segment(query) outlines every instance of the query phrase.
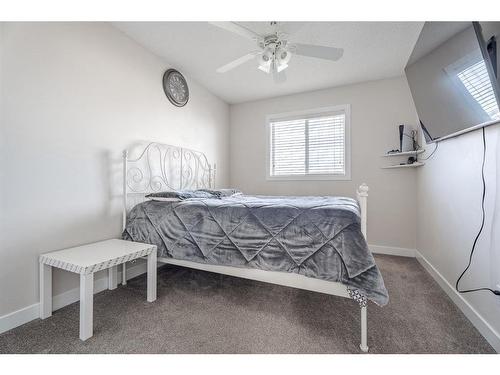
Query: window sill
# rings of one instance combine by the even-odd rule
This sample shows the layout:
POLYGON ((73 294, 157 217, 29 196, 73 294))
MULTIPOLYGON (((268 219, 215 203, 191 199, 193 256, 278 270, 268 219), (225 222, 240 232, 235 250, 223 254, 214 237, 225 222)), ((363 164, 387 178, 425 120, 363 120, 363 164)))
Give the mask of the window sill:
POLYGON ((322 181, 320 180, 329 181, 350 181, 352 176, 345 174, 347 175, 321 175, 299 176, 266 176, 266 181, 322 181))

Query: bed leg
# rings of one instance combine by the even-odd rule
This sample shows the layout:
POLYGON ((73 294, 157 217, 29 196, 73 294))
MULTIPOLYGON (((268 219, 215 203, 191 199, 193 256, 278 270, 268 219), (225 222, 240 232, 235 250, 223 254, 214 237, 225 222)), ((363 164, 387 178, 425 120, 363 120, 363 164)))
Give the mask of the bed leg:
POLYGON ((360 349, 364 352, 368 352, 369 348, 367 345, 367 308, 368 307, 365 306, 361 307, 361 340, 360 349))
POLYGON ((360 185, 357 191, 357 199, 360 207, 361 221, 361 230, 366 240, 367 240, 367 202, 369 187, 364 183, 360 185))
POLYGON ((126 263, 123 263, 122 266, 122 285, 126 285, 127 283, 126 267, 126 263))

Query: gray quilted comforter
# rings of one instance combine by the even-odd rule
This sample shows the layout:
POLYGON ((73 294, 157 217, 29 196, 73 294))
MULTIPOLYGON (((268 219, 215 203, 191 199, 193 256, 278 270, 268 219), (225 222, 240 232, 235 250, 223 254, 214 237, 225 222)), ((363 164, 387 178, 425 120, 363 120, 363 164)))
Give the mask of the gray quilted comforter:
POLYGON ((388 303, 388 295, 380 272, 361 232, 359 208, 355 200, 341 197, 290 197, 238 195, 224 198, 191 199, 175 202, 146 201, 135 206, 129 214, 123 238, 157 245, 159 256, 210 264, 249 267, 273 271, 292 272, 315 278, 343 283, 350 289, 380 305, 388 303))

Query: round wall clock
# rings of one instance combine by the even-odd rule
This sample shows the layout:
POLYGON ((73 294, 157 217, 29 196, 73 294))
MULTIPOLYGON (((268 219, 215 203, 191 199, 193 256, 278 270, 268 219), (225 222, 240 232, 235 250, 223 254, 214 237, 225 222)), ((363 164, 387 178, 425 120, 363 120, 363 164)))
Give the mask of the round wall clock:
POLYGON ((170 102, 175 105, 179 107, 186 105, 189 99, 189 91, 187 83, 185 79, 181 73, 174 69, 168 69, 163 76, 163 88, 166 95, 170 102))

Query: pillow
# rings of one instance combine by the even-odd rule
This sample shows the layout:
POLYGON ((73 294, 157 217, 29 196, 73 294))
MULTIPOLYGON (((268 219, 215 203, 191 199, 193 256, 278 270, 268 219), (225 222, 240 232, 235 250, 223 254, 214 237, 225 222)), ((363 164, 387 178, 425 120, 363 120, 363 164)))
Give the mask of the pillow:
POLYGON ((197 190, 197 191, 210 193, 218 198, 229 197, 237 195, 241 195, 242 193, 240 190, 232 188, 226 188, 222 189, 201 189, 197 190))
POLYGON ((181 190, 179 191, 168 191, 153 193, 146 195, 146 198, 153 199, 157 200, 158 198, 183 200, 193 198, 217 198, 216 196, 208 192, 203 191, 189 190, 181 190))
POLYGON ((151 197, 147 196, 145 197, 150 199, 150 200, 162 202, 178 202, 182 199, 177 198, 173 198, 157 197, 151 197))

